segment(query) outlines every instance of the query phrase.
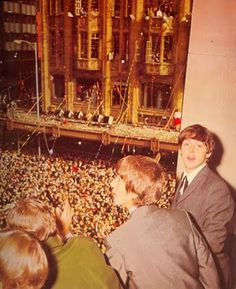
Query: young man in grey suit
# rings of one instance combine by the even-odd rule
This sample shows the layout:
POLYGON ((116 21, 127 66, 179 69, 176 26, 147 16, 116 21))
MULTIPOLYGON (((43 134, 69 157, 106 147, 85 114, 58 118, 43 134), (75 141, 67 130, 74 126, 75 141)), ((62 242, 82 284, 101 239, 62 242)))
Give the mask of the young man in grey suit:
POLYGON ((221 289, 230 289, 231 285, 230 270, 228 257, 225 251, 225 244, 227 236, 227 226, 232 217, 234 209, 234 202, 230 192, 225 182, 208 167, 208 161, 212 155, 215 147, 214 136, 208 129, 198 124, 194 124, 185 128, 179 135, 178 139, 180 147, 180 152, 185 169, 179 185, 177 189, 171 205, 172 208, 184 209, 190 213, 193 217, 212 250, 219 274, 221 282, 221 289))
POLYGON ((130 211, 130 218, 124 223, 113 231, 106 239, 107 249, 106 254, 111 264, 117 271, 124 284, 130 289, 191 289, 220 289, 219 280, 215 264, 209 248, 201 235, 191 221, 187 212, 179 210, 161 209, 155 204, 160 198, 165 181, 163 172, 158 162, 150 157, 134 155, 129 155, 117 162, 116 169, 117 177, 113 180, 111 184, 114 196, 114 202, 126 208, 130 211))

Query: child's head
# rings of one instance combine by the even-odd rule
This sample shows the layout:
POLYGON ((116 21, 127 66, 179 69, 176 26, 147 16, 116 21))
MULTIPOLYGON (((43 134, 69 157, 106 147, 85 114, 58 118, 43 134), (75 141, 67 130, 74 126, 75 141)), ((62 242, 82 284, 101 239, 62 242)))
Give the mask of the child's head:
POLYGON ((16 230, 0 232, 0 280, 1 280, 3 289, 37 289, 41 288, 44 284, 48 274, 48 264, 47 259, 45 253, 40 244, 39 241, 22 231, 16 230))
POLYGON ((34 198, 25 198, 27 199, 22 199, 18 201, 14 208, 10 210, 6 218, 7 226, 10 229, 20 229, 30 233, 34 235, 37 239, 42 240, 46 240, 48 237, 56 232, 56 224, 55 217, 51 213, 48 207, 41 201, 34 198))

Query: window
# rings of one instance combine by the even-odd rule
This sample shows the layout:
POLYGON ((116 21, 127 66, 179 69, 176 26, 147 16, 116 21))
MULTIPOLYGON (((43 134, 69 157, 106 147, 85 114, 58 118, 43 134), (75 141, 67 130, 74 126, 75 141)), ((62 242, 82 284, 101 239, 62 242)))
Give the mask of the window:
POLYGON ((91 46, 91 58, 98 58, 99 52, 99 34, 97 33, 92 33, 91 46))
POLYGON ((98 0, 92 0, 91 3, 91 10, 98 10, 98 0))
POLYGON ((158 34, 152 34, 152 59, 151 57, 152 62, 159 63, 160 61, 160 35, 158 34))
POLYGON ((112 105, 121 105, 124 101, 127 105, 128 91, 128 85, 124 80, 120 80, 122 81, 116 82, 114 83, 112 91, 112 105))
POLYGON ((125 5, 126 3, 125 10, 125 17, 129 17, 130 14, 131 16, 131 0, 126 0, 126 1, 125 5))
POLYGON ((173 36, 171 35, 166 35, 164 38, 164 55, 163 62, 172 62, 173 58, 173 36))
POLYGON ((142 89, 140 103, 142 107, 152 108, 161 109, 165 109, 168 107, 171 94, 171 86, 167 84, 159 83, 146 83, 142 85, 142 89))
POLYGON ((114 33, 113 36, 113 46, 114 58, 118 57, 119 55, 119 33, 114 33))
POLYGON ((58 53, 59 57, 62 57, 64 54, 64 47, 63 43, 64 39, 64 33, 63 31, 59 31, 58 36, 58 43, 61 45, 57 45, 58 53))
POLYGON ((87 1, 88 2, 87 0, 81 0, 82 8, 83 11, 87 13, 88 9, 87 1))
POLYGON ((124 35, 124 39, 123 54, 122 59, 125 59, 123 60, 128 61, 129 57, 129 35, 130 34, 126 33, 124 35))
POLYGON ((56 10, 55 5, 55 0, 50 0, 49 3, 49 12, 51 16, 54 15, 55 15, 55 8, 56 10))
POLYGON ((50 45, 51 49, 50 51, 51 57, 54 57, 56 54, 56 36, 55 31, 51 31, 50 34, 50 45))
POLYGON ((81 0, 75 0, 74 6, 75 8, 75 15, 78 16, 80 15, 81 7, 81 0))
POLYGON ((114 16, 116 17, 120 17, 120 0, 113 0, 115 1, 114 6, 114 16))
POLYGON ((11 1, 3 1, 3 11, 6 12, 16 13, 20 13, 20 7, 19 3, 18 3, 11 1))
POLYGON ((56 0, 56 15, 62 15, 64 11, 64 0, 56 0))
POLYGON ((88 38, 86 37, 88 37, 86 32, 82 32, 80 33, 81 39, 81 53, 80 57, 83 58, 88 58, 87 48, 88 42, 88 38))
POLYGON ((74 5, 74 12, 76 16, 86 17, 87 15, 87 1, 77 0, 75 0, 74 5))

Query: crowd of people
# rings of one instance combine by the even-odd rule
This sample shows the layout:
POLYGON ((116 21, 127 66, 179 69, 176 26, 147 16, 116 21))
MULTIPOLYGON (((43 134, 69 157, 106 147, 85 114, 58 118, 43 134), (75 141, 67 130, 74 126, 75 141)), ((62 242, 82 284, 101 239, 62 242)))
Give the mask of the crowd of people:
MULTIPOLYGON (((23 153, 7 150, 1 150, 0 166, 1 178, 0 186, 1 200, 1 219, 0 246, 7 244, 10 237, 7 230, 21 230, 30 234, 29 243, 35 244, 35 252, 44 259, 40 244, 45 251, 49 265, 47 270, 47 262, 38 262, 45 274, 36 282, 46 281, 46 288, 72 288, 73 285, 89 289, 95 288, 118 289, 124 288, 133 289, 142 288, 153 289, 157 286, 166 289, 174 288, 223 289, 232 289, 232 280, 229 255, 226 244, 230 233, 228 229, 234 212, 234 201, 227 185, 211 168, 209 164, 216 145, 214 134, 205 127, 195 124, 181 131, 178 138, 180 153, 183 161, 184 169, 181 179, 175 192, 175 175, 169 166, 160 165, 160 157, 130 154, 117 159, 99 158, 81 154, 64 153, 38 157, 31 153, 23 153), (79 263, 80 270, 74 270, 79 263)), ((4 246, 4 254, 0 255, 0 274, 2 279, 3 289, 23 287, 14 287, 16 275, 9 273, 9 267, 5 261, 7 254, 12 255, 13 249, 4 246), (10 274, 14 286, 6 287, 10 274)), ((12 242, 13 247, 21 237, 17 233, 12 242)), ((31 260, 18 257, 23 266, 28 266, 26 260, 31 260)), ((19 274, 25 273, 18 268, 19 274)))
MULTIPOLYGON (((18 154, 18 151, 2 150, 0 156, 0 171, 1 175, 0 186, 1 201, 0 208, 0 225, 2 229, 5 225, 5 217, 8 211, 20 198, 24 198, 30 196, 36 197, 46 203, 53 209, 58 206, 61 207, 66 199, 74 210, 74 214, 72 224, 72 233, 77 234, 82 233, 94 239, 104 251, 103 238, 128 218, 128 212, 120 207, 114 205, 110 184, 114 177, 114 161, 107 158, 102 158, 96 159, 92 156, 81 154, 68 153, 63 155, 59 153, 55 153, 50 156, 44 155, 40 158, 35 154, 31 152, 18 154)), ((168 167, 167 174, 167 181, 165 191, 159 203, 159 207, 170 207, 169 199, 174 192, 175 182, 175 176, 174 171, 171 172, 168 167)))

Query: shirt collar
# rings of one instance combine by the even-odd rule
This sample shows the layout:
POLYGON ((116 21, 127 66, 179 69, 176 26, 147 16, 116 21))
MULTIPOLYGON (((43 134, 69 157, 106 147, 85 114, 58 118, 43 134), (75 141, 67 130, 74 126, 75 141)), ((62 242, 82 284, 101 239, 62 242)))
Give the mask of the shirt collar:
POLYGON ((128 210, 131 215, 133 212, 137 207, 138 206, 131 206, 128 210))
POLYGON ((206 163, 204 163, 198 167, 190 173, 188 174, 185 172, 183 177, 186 176, 188 181, 188 184, 190 184, 195 177, 202 168, 206 166, 206 163))

